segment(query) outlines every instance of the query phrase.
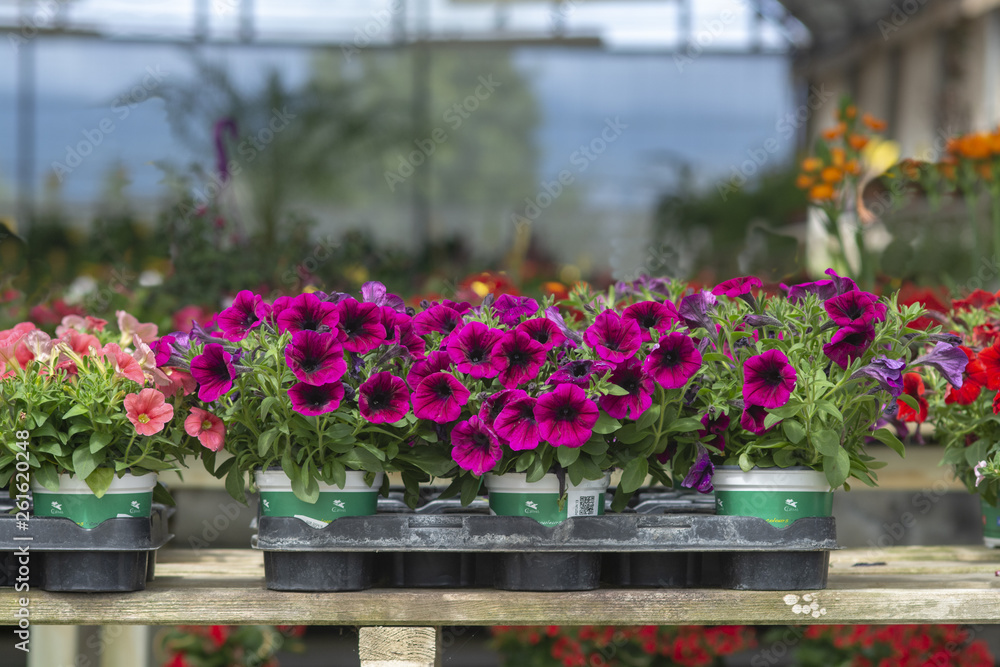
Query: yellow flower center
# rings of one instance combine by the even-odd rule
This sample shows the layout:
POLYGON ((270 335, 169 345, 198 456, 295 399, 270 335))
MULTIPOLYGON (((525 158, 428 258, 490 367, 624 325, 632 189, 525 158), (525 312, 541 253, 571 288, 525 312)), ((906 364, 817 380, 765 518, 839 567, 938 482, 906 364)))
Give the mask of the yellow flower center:
POLYGON ((145 414, 142 414, 137 417, 137 419, 139 422, 144 424, 149 422, 150 420, 149 416, 145 414))
POLYGON ((212 428, 212 424, 211 421, 207 419, 203 421, 201 425, 201 429, 204 431, 210 430, 212 428))

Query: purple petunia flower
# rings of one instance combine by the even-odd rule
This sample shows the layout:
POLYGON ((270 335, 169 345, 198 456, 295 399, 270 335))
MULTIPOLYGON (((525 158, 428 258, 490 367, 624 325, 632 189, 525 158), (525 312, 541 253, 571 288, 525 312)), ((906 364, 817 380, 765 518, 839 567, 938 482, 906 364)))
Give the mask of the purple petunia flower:
POLYGON ((822 302, 828 299, 838 295, 837 285, 831 280, 821 280, 819 281, 803 283, 789 287, 783 284, 782 287, 786 290, 788 300, 793 303, 798 303, 804 299, 810 294, 816 295, 822 302))
POLYGON ((461 314, 456 310, 450 307, 438 304, 431 307, 416 315, 413 319, 414 332, 419 335, 424 335, 432 333, 438 333, 449 334, 458 327, 462 320, 461 314))
POLYGON ((623 312, 623 318, 634 320, 640 326, 642 340, 647 342, 652 340, 650 330, 654 329, 662 333, 667 331, 675 324, 681 322, 680 317, 674 305, 669 301, 660 302, 652 301, 645 301, 629 305, 623 312))
POLYGON ((376 348, 386 340, 387 332, 382 323, 380 307, 373 303, 360 302, 353 298, 349 298, 342 301, 336 305, 338 324, 343 333, 342 338, 345 351, 364 354, 376 348))
POLYGON ((398 422, 405 417, 410 407, 410 393, 405 383, 402 379, 387 372, 380 372, 374 374, 359 387, 358 396, 358 403, 361 416, 370 423, 374 424, 398 422))
POLYGON ((315 294, 307 293, 299 295, 287 302, 282 310, 276 315, 276 328, 281 333, 307 330, 318 331, 322 327, 326 327, 332 330, 336 330, 339 320, 335 305, 319 299, 315 294))
POLYGON ((838 295, 854 291, 858 291, 858 287, 854 280, 853 280, 848 277, 840 277, 833 268, 828 268, 824 273, 830 277, 835 287, 838 295))
POLYGON ((347 372, 347 365, 344 359, 343 348, 335 333, 304 330, 295 333, 285 349, 285 361, 298 381, 316 385, 325 384, 338 381, 347 372))
POLYGON ((513 451, 523 451, 537 448, 541 440, 541 432, 534 413, 538 400, 525 394, 511 399, 496 417, 493 426, 499 437, 503 438, 513 451))
POLYGON ((412 360, 416 361, 420 361, 426 358, 426 341, 422 338, 416 335, 413 329, 412 318, 407 317, 406 322, 402 324, 396 323, 394 341, 405 349, 412 360))
POLYGON ((495 344, 504 336, 504 332, 498 329, 489 328, 483 323, 474 321, 466 324, 452 334, 447 351, 458 371, 469 375, 475 378, 489 378, 496 377, 499 371, 493 364, 491 352, 495 344))
POLYGON ((420 382, 411 396, 414 409, 414 415, 419 418, 426 419, 438 423, 445 423, 457 419, 461 413, 462 407, 468 402, 470 391, 462 383, 451 374, 443 372, 437 372, 429 375, 420 382))
POLYGON ((613 310, 605 310, 596 317, 594 323, 585 330, 584 337, 585 343, 596 351, 598 355, 602 360, 613 363, 618 363, 634 355, 642 345, 642 338, 640 326, 634 319, 625 319, 613 310))
POLYGON ((226 339, 232 341, 238 341, 243 340, 251 329, 260 325, 262 320, 257 314, 257 308, 262 302, 262 297, 248 290, 243 290, 238 293, 231 306, 223 310, 216 318, 216 322, 226 339))
POLYGON ((546 352, 544 347, 524 332, 515 330, 509 331, 502 336, 493 347, 491 351, 491 362, 499 374, 498 379, 501 385, 509 389, 514 388, 523 383, 534 379, 545 360, 546 352))
POLYGON ((261 320, 265 321, 274 328, 277 329, 277 319, 281 312, 287 308, 292 303, 292 298, 287 296, 278 296, 272 304, 262 301, 256 306, 255 313, 261 320))
POLYGON ((399 313, 405 313, 405 303, 402 298, 394 294, 388 293, 387 289, 383 283, 375 281, 370 281, 363 284, 361 290, 363 302, 373 303, 381 307, 387 307, 399 313))
POLYGON ((334 411, 339 407, 344 395, 344 388, 342 383, 338 381, 320 385, 313 385, 303 382, 299 382, 291 386, 287 392, 292 404, 293 410, 307 416, 315 416, 334 411))
POLYGON ((702 363, 702 356, 689 336, 679 332, 673 332, 660 338, 658 344, 649 354, 644 363, 644 370, 659 384, 667 390, 684 386, 691 377, 698 371, 702 363))
POLYGON ((681 486, 695 489, 702 493, 708 493, 714 490, 712 480, 714 473, 714 464, 711 462, 709 452, 705 447, 698 446, 698 454, 695 462, 682 482, 681 486))
POLYGON ((757 405, 770 409, 774 409, 783 406, 787 403, 796 384, 796 372, 789 362, 787 357, 779 350, 773 349, 748 358, 744 365, 743 400, 748 405, 757 405))
POLYGON ((206 402, 213 402, 232 389, 235 372, 232 361, 233 356, 217 343, 211 343, 206 345, 202 353, 194 357, 191 362, 191 375, 199 384, 198 395, 199 399, 206 402))
POLYGON ((536 300, 529 297, 521 297, 508 294, 504 294, 497 298, 492 307, 497 314, 501 323, 508 327, 512 328, 517 325, 522 317, 532 317, 538 310, 539 306, 536 300))
POLYGON ((593 427, 599 416, 597 405, 589 399, 584 391, 574 384, 559 384, 554 390, 539 397, 533 412, 542 438, 554 446, 581 447, 591 436, 593 427))
POLYGON ((701 423, 706 427, 699 430, 698 435, 701 440, 708 442, 720 451, 724 451, 726 442, 725 437, 726 432, 730 424, 730 417, 726 414, 720 414, 713 419, 706 413, 701 418, 701 423))
POLYGON ((518 324, 515 330, 525 332, 533 339, 542 345, 545 350, 548 351, 561 344, 566 340, 565 336, 554 322, 546 318, 532 318, 518 324))
POLYGON ((765 433, 769 429, 765 428, 765 419, 768 413, 764 407, 757 405, 746 405, 740 419, 740 426, 746 430, 758 435, 765 433))
POLYGON ((853 373, 849 379, 857 379, 863 377, 867 377, 879 383, 881 389, 890 392, 894 398, 898 398, 903 392, 903 370, 906 365, 905 361, 898 359, 891 359, 882 355, 853 373))
POLYGON ((441 350, 434 350, 426 358, 413 364, 406 378, 408 384, 411 389, 415 389, 425 377, 431 374, 442 371, 450 371, 452 367, 451 359, 447 351, 441 350))
POLYGON ((655 388, 653 379, 643 371, 642 363, 637 358, 631 358, 617 365, 611 375, 610 381, 627 391, 628 395, 606 395, 599 397, 600 406, 610 416, 616 419, 621 419, 627 417, 634 420, 639 418, 652 404, 652 395, 655 388))
POLYGON ((503 456, 501 445, 491 428, 482 421, 479 417, 474 415, 469 420, 458 423, 454 428, 451 435, 452 446, 452 457, 461 469, 469 471, 476 475, 481 475, 494 469, 503 456))
POLYGON ((575 347, 582 342, 582 335, 578 332, 571 329, 567 326, 564 319, 556 306, 551 306, 545 310, 545 318, 552 322, 566 338, 572 347, 575 347))
POLYGON ((760 279, 751 276, 749 277, 739 277, 727 280, 715 286, 712 290, 712 294, 716 296, 724 295, 730 298, 735 298, 752 293, 753 289, 762 287, 762 283, 760 279))
POLYGON ((479 412, 479 416, 483 421, 492 426, 496 418, 510 401, 528 396, 525 391, 518 389, 506 389, 493 394, 483 401, 479 412))
POLYGON ((879 301, 877 296, 868 292, 850 291, 831 298, 824 302, 824 307, 833 322, 840 326, 848 326, 856 324, 865 324, 876 321, 880 322, 886 320, 887 306, 879 301))
POLYGON ((151 346, 155 356, 155 363, 157 367, 165 366, 170 360, 172 356, 177 356, 175 347, 173 345, 177 338, 173 335, 165 335, 156 340, 151 346))
POLYGON ((875 337, 874 325, 870 322, 840 328, 833 335, 831 341, 823 346, 823 353, 839 366, 846 369, 849 364, 854 360, 862 357, 875 337))
POLYGON ((548 384, 571 383, 585 389, 590 385, 591 376, 603 377, 608 372, 613 370, 613 366, 604 362, 583 359, 570 361, 563 364, 549 377, 548 384))
POLYGON ((963 384, 963 374, 970 358, 956 345, 940 342, 935 345, 932 351, 915 359, 910 365, 915 366, 932 366, 956 389, 960 389, 963 384))
POLYGON ((713 335, 716 329, 709 314, 715 307, 716 299, 710 292, 702 291, 687 296, 682 299, 677 309, 679 315, 688 327, 692 329, 703 328, 713 335))

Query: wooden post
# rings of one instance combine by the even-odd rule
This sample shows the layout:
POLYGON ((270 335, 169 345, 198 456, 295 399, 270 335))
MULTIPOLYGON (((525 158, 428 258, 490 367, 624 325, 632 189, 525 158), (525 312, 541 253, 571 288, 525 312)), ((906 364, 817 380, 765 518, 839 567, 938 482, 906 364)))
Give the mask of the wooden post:
POLYGON ((149 667, 150 642, 151 635, 149 626, 135 625, 124 626, 118 625, 107 625, 102 628, 100 663, 101 667, 149 667))
POLYGON ((27 663, 29 667, 54 667, 73 666, 77 665, 77 656, 79 652, 79 627, 62 625, 57 626, 49 625, 39 625, 31 627, 31 640, 27 663))
POLYGON ((359 653, 362 667, 441 667, 440 647, 440 627, 395 627, 377 626, 375 627, 360 627, 359 632, 359 653))

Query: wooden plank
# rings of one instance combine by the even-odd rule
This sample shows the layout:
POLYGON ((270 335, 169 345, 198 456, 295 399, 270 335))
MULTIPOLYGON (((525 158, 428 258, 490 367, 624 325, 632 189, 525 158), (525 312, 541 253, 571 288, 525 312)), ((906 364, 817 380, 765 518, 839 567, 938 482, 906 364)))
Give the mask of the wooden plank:
MULTIPOLYGON (((854 562, 863 562, 869 553, 863 549, 834 552, 828 590, 784 592, 672 589, 603 589, 585 592, 537 593, 484 590, 385 589, 327 594, 266 591, 260 553, 247 550, 164 551, 159 559, 156 578, 146 591, 124 594, 62 594, 31 590, 31 624, 283 624, 389 626, 600 624, 637 624, 936 623, 1000 623, 1000 551, 969 547, 894 547, 883 551, 885 566, 852 567, 854 562)), ((18 602, 12 589, 0 589, 0 623, 11 623, 18 602)))
POLYGON ((396 627, 375 626, 359 628, 359 654, 362 667, 439 667, 441 663, 440 646, 440 628, 428 627, 396 627))

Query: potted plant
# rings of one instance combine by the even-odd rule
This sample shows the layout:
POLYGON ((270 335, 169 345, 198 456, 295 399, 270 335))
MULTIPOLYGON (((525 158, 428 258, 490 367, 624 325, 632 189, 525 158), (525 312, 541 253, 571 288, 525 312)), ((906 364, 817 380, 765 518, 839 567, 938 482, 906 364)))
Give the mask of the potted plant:
POLYGON ((760 517, 781 528, 801 517, 831 515, 833 489, 849 489, 851 478, 873 487, 877 479, 874 471, 883 465, 865 451, 866 441, 874 437, 903 455, 902 443, 886 425, 885 417, 896 414, 899 398, 907 408, 917 405, 903 393, 905 370, 922 366, 936 368, 947 381, 961 387, 966 359, 955 336, 915 330, 907 326, 922 314, 919 306, 898 307, 894 298, 886 299, 859 290, 853 282, 829 270, 830 279, 789 287, 786 295, 767 295, 758 279, 746 277, 725 281, 704 296, 708 318, 694 334, 702 339, 704 365, 695 381, 699 391, 690 398, 704 427, 695 435, 678 436, 679 446, 696 447, 698 457, 688 476, 701 475, 700 491, 715 490, 717 513, 760 517), (938 345, 922 357, 916 355, 930 341, 938 345))
MULTIPOLYGON (((85 529, 92 529, 110 519, 131 517, 144 520, 148 525, 153 499, 172 504, 169 494, 157 481, 157 472, 179 468, 189 445, 175 418, 185 400, 184 392, 156 367, 153 353, 147 342, 157 334, 154 326, 141 324, 125 312, 118 312, 118 333, 106 329, 104 319, 72 315, 64 318, 54 337, 26 322, 0 334, 0 424, 6 432, 23 434, 16 441, 7 440, 0 461, 0 484, 10 484, 12 494, 17 493, 19 509, 26 509, 28 485, 33 493, 33 515, 39 517, 65 517, 85 529)), ((145 581, 145 552, 138 563, 145 581)), ((69 583, 75 568, 63 568, 69 583)), ((49 588, 61 585, 49 574, 49 588)))
POLYGON ((951 312, 937 314, 943 319, 945 328, 961 336, 965 343, 961 348, 968 360, 961 387, 949 387, 936 378, 914 375, 909 378, 909 393, 918 404, 916 410, 907 411, 908 421, 919 422, 926 421, 934 427, 934 439, 944 446, 943 465, 949 465, 970 492, 979 496, 983 515, 984 539, 986 546, 1000 548, 1000 506, 997 501, 1000 490, 1000 426, 996 416, 1000 409, 997 391, 1000 387, 1000 344, 997 337, 1000 325, 1000 304, 994 294, 977 289, 966 298, 953 301, 951 312))

